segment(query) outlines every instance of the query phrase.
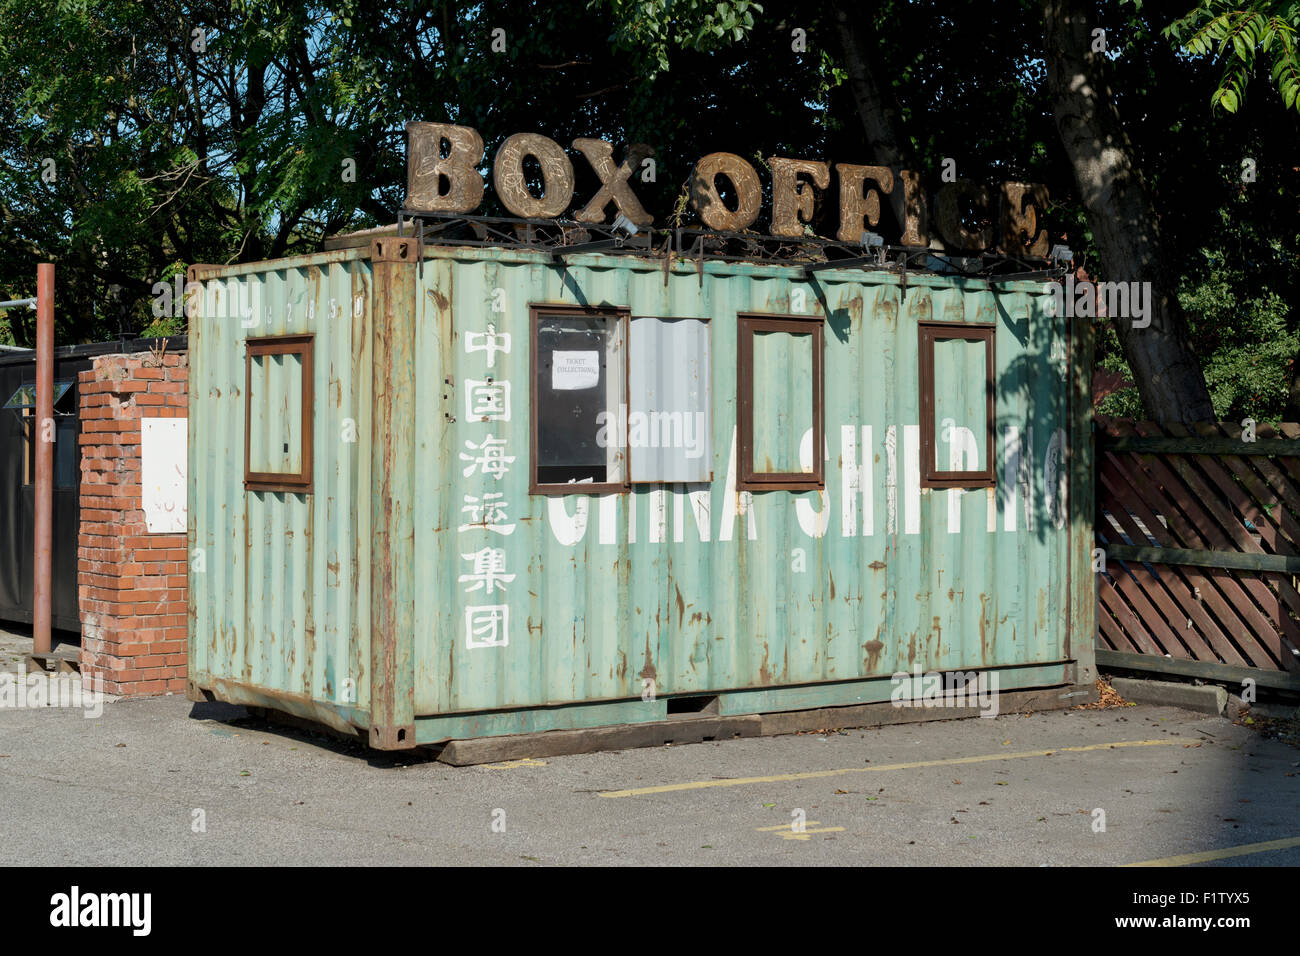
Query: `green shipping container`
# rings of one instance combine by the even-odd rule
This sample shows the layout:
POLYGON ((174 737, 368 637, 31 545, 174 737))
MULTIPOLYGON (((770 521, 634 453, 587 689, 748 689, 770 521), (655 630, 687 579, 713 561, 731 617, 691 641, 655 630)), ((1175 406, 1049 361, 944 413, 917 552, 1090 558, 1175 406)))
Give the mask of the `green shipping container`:
POLYGON ((829 268, 809 277, 796 265, 674 262, 631 255, 574 254, 555 262, 546 252, 514 248, 434 247, 391 236, 357 248, 249 265, 193 268, 204 291, 190 322, 190 694, 289 712, 342 729, 367 731, 373 747, 396 749, 458 738, 651 721, 702 707, 733 715, 885 701, 923 672, 987 672, 1003 691, 1092 680, 1093 595, 1087 331, 1051 314, 1049 285, 829 268))

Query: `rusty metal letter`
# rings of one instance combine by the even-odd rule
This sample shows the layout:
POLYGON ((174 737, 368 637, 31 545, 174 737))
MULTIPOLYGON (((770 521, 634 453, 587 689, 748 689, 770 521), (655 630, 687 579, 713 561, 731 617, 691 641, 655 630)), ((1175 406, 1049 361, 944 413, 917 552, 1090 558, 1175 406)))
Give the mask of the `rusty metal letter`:
POLYGON ((693 172, 690 187, 690 202, 708 228, 718 231, 740 231, 749 227, 758 217, 762 194, 760 182, 754 169, 745 159, 732 153, 716 152, 707 155, 699 160, 693 172), (727 208, 717 191, 715 181, 718 175, 726 176, 737 197, 737 208, 733 211, 727 208))
POLYGON ((483 180, 475 167, 484 157, 483 139, 474 128, 437 123, 407 122, 406 127, 408 138, 408 185, 404 208, 419 211, 453 213, 471 213, 478 207, 484 192, 483 180), (442 158, 442 142, 450 143, 449 156, 442 158), (445 193, 441 190, 441 179, 446 179, 448 187, 445 193))
POLYGON ((1009 255, 1047 256, 1049 249, 1049 240, 1046 229, 1038 230, 1038 213, 1047 207, 1048 191, 1045 185, 1007 182, 1000 185, 1002 203, 1000 252, 1009 255))
POLYGON ((926 216, 926 195, 920 174, 909 170, 896 170, 895 186, 890 198, 896 216, 903 229, 899 244, 906 246, 924 246, 928 244, 926 216))
POLYGON ((773 213, 771 231, 773 235, 796 237, 804 235, 803 224, 810 222, 813 214, 815 199, 812 186, 825 190, 829 183, 829 169, 826 163, 772 156, 769 160, 773 181, 773 213), (812 183, 800 182, 798 178, 801 172, 811 177, 812 183))
POLYGON ((605 208, 612 200, 627 219, 639 226, 649 226, 653 221, 653 216, 646 211, 629 187, 628 181, 644 159, 654 155, 653 149, 645 144, 632 144, 627 148, 624 163, 616 168, 612 158, 612 146, 604 140, 580 138, 573 141, 573 146, 583 154, 591 165, 602 183, 601 188, 576 216, 577 220, 585 222, 604 222, 605 208))
POLYGON ((889 167, 837 164, 836 168, 840 181, 840 226, 837 238, 843 242, 857 242, 868 225, 875 228, 879 222, 881 210, 880 198, 882 191, 887 197, 894 190, 894 173, 889 167), (865 187, 866 180, 879 185, 879 190, 865 187))
POLYGON ((556 218, 567 209, 572 199, 574 188, 574 172, 571 162, 560 145, 553 140, 540 134, 518 133, 507 138, 496 153, 493 169, 494 187, 503 205, 514 215, 525 218, 556 218), (523 169, 524 156, 534 156, 541 168, 543 196, 537 198, 528 191, 523 169))
POLYGON ((993 245, 994 227, 989 209, 991 197, 988 187, 965 180, 959 180, 937 191, 935 202, 937 223, 940 235, 945 242, 962 251, 982 251, 993 245), (981 224, 978 229, 968 228, 963 220, 963 211, 968 208, 978 216, 981 224))

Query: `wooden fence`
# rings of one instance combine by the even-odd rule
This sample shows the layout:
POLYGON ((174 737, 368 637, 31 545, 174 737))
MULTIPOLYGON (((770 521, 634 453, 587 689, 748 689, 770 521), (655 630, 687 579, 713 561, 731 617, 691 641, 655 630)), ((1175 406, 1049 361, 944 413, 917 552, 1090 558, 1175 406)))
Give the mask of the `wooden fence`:
POLYGON ((1112 418, 1096 416, 1096 493, 1094 566, 1099 572, 1097 664, 1237 682, 1251 677, 1258 684, 1300 691, 1300 424, 1256 428, 1254 438, 1239 425, 1221 424, 1181 428, 1112 418))

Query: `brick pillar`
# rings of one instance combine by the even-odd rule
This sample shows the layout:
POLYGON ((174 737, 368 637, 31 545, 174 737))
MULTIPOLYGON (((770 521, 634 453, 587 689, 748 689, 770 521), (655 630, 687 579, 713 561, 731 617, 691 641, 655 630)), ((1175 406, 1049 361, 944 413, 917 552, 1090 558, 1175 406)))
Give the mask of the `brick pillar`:
POLYGON ((79 614, 82 625, 81 667, 83 676, 103 678, 105 692, 117 695, 184 693, 186 672, 187 606, 187 535, 148 533, 141 495, 141 418, 187 417, 188 355, 146 352, 95 357, 92 369, 79 374, 81 468, 78 567, 79 614))

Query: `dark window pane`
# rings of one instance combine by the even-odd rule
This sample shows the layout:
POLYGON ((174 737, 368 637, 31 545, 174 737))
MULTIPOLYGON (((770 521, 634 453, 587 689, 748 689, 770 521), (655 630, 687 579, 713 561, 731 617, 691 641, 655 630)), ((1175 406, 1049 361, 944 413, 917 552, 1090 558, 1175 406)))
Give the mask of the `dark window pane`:
POLYGON ((60 488, 76 487, 78 483, 77 422, 75 416, 57 416, 56 421, 56 440, 54 450, 54 467, 55 487, 60 488))
POLYGON ((617 427, 624 388, 624 359, 621 322, 617 316, 577 316, 540 314, 538 318, 536 360, 537 390, 537 484, 547 484, 623 482, 625 475, 625 450, 617 445, 617 427))

